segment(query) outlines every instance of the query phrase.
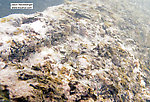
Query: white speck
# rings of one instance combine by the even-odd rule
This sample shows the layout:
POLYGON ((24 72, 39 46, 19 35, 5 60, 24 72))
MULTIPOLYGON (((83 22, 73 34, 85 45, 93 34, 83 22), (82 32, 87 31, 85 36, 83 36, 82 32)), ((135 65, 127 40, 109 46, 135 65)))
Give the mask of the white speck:
POLYGON ((81 19, 80 22, 85 25, 88 23, 83 19, 81 19))
POLYGON ((5 63, 4 62, 0 62, 0 69, 4 68, 5 67, 5 63))
POLYGON ((145 87, 145 83, 144 80, 141 80, 141 86, 144 87, 145 87))
POLYGON ((35 21, 37 22, 34 22, 30 25, 32 29, 33 27, 34 31, 38 33, 43 37, 45 36, 46 30, 48 28, 44 28, 42 27, 46 24, 40 21, 35 21))

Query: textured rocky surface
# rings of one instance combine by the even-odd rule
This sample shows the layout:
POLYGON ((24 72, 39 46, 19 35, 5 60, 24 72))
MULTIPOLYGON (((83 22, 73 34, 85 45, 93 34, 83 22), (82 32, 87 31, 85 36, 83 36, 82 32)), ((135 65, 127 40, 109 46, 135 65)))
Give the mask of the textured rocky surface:
POLYGON ((70 2, 54 7, 48 7, 45 11, 30 15, 12 15, 0 19, 0 85, 0 101, 27 102, 93 102, 95 101, 100 102, 107 102, 116 101, 120 102, 133 101, 138 102, 150 100, 150 96, 149 69, 136 56, 137 49, 140 49, 133 39, 128 39, 129 43, 126 42, 127 38, 121 35, 130 33, 120 27, 122 26, 126 27, 127 24, 119 23, 122 19, 123 15, 109 9, 104 5, 106 1, 94 3, 92 2, 70 2))

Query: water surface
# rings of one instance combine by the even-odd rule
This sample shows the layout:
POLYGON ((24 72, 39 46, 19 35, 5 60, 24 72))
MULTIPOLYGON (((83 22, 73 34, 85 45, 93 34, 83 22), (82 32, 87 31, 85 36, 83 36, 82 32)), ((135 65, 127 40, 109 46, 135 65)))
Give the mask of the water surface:
POLYGON ((20 14, 24 13, 25 14, 30 14, 40 11, 40 12, 46 9, 47 7, 52 6, 58 5, 63 3, 63 0, 0 0, 0 18, 6 16, 10 15, 11 14, 15 14, 19 13, 20 14), (10 3, 33 3, 34 9, 22 10, 10 9, 10 3))

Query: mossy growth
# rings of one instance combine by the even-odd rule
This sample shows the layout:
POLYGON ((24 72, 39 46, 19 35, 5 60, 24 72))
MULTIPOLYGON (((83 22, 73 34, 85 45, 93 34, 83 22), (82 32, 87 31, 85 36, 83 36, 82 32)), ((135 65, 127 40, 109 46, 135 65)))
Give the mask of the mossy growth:
POLYGON ((33 87, 35 92, 36 92, 36 96, 38 96, 39 94, 38 100, 47 101, 45 100, 56 101, 62 101, 62 102, 66 101, 66 97, 63 93, 63 90, 61 86, 62 85, 62 81, 58 78, 56 77, 52 77, 50 74, 49 76, 45 75, 46 76, 37 76, 37 79, 39 84, 35 85, 30 84, 31 87, 33 87))
POLYGON ((12 44, 10 49, 11 51, 10 55, 8 57, 11 62, 13 59, 14 59, 19 62, 26 57, 31 53, 35 52, 35 47, 33 46, 29 47, 26 43, 25 45, 25 42, 21 43, 14 40, 12 40, 12 44))
POLYGON ((24 30, 23 30, 19 28, 17 28, 17 30, 13 32, 14 35, 18 35, 19 34, 24 33, 24 30))
POLYGON ((6 18, 1 18, 0 21, 1 23, 5 23, 10 21, 10 20, 14 18, 10 17, 4 17, 6 18))
POLYGON ((9 102, 10 100, 9 94, 9 90, 8 90, 6 85, 1 85, 0 83, 0 102, 9 102))

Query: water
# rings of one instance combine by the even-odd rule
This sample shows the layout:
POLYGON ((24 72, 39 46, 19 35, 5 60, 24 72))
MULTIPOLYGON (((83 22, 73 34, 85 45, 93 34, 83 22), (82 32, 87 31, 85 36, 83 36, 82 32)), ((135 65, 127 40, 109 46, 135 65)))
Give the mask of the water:
POLYGON ((47 7, 52 6, 58 5, 62 3, 63 3, 64 0, 0 0, 0 18, 3 17, 7 16, 11 14, 18 14, 16 13, 23 14, 21 13, 26 14, 31 14, 39 11, 40 12, 46 9, 47 7), (34 9, 21 10, 11 9, 10 8, 10 3, 33 3, 34 9))

